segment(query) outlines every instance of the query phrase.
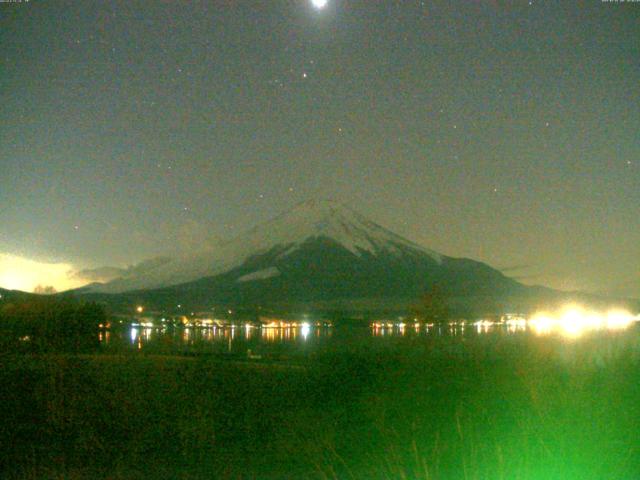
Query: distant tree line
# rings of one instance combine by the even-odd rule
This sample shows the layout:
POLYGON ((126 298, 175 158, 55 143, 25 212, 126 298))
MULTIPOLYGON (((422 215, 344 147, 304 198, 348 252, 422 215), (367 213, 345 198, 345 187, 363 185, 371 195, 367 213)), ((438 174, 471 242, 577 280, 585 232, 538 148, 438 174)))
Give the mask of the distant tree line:
POLYGON ((56 289, 52 286, 48 286, 38 285, 34 288, 34 293, 39 294, 47 295, 51 295, 57 293, 56 289))
POLYGON ((5 350, 17 350, 32 352, 60 351, 65 352, 86 352, 97 348, 99 325, 106 323, 107 319, 104 308, 98 304, 78 301, 71 298, 63 298, 43 296, 32 296, 27 299, 22 299, 0 304, 0 341, 5 350))
POLYGON ((436 284, 423 293, 419 300, 410 310, 410 315, 418 320, 436 323, 445 322, 450 318, 450 311, 448 303, 448 297, 443 288, 436 284))

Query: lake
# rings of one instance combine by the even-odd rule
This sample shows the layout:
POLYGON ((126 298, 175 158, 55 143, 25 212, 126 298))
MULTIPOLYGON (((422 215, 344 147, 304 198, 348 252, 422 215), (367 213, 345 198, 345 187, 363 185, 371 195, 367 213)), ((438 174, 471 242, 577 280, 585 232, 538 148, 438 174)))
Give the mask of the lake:
POLYGON ((329 326, 321 324, 303 323, 295 327, 272 328, 246 324, 222 327, 185 327, 126 325, 107 331, 100 331, 99 337, 103 351, 137 350, 146 353, 209 355, 258 361, 271 360, 301 360, 328 353, 336 354, 361 351, 400 352, 406 355, 422 352, 431 355, 464 355, 482 348, 489 353, 494 349, 517 346, 527 349, 543 349, 551 359, 566 363, 572 360, 603 365, 618 355, 637 355, 640 351, 640 324, 633 322, 618 328, 585 329, 579 332, 573 328, 541 328, 537 325, 521 321, 500 324, 483 321, 470 324, 453 324, 438 325, 422 323, 373 322, 368 326, 329 326))

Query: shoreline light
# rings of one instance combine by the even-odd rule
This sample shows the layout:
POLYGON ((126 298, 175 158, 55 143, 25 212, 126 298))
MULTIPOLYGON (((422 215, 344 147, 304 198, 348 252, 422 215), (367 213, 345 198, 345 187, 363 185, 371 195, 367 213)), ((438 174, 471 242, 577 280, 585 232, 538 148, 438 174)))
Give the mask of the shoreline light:
POLYGON ((540 312, 533 315, 530 319, 528 323, 536 334, 547 334, 557 331, 567 338, 576 338, 587 332, 601 330, 624 330, 640 319, 625 310, 616 309, 605 312, 600 312, 588 310, 578 305, 567 305, 557 313, 553 314, 546 312, 540 312))

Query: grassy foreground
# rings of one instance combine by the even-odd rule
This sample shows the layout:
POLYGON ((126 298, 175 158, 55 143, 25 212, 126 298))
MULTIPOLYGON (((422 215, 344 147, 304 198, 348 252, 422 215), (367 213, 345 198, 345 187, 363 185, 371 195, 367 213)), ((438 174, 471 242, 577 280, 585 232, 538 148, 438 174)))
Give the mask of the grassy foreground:
POLYGON ((233 363, 207 358, 156 356, 135 353, 119 355, 0 355, 0 477, 10 479, 269 479, 273 478, 348 479, 640 479, 640 361, 632 350, 591 361, 588 342, 565 355, 568 347, 558 338, 527 342, 460 343, 450 348, 415 345, 410 349, 388 348, 358 348, 348 354, 326 351, 295 366, 233 363))

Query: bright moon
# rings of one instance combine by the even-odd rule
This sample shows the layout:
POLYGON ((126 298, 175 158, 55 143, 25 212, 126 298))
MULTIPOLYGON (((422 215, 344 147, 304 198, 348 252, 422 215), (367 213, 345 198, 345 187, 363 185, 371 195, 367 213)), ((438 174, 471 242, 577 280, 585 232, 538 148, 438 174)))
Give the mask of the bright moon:
POLYGON ((325 7, 327 5, 328 1, 329 0, 312 0, 312 2, 313 6, 317 9, 321 9, 325 7))

